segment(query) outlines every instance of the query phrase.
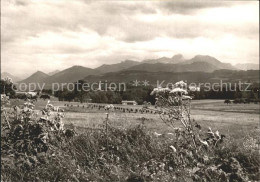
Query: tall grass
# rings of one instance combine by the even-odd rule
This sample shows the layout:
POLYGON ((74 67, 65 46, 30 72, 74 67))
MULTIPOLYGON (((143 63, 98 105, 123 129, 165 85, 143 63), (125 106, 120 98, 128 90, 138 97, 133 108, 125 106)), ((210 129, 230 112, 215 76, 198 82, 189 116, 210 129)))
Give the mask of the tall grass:
POLYGON ((107 129, 92 130, 79 128, 72 126, 63 126, 62 121, 62 114, 58 112, 51 117, 50 114, 54 110, 52 105, 48 104, 45 108, 42 116, 36 116, 32 105, 28 103, 22 108, 13 108, 6 110, 6 108, 1 108, 1 117, 2 121, 1 126, 1 148, 2 152, 1 161, 1 177, 3 182, 30 181, 99 181, 125 181, 132 182, 155 181, 239 181, 260 180, 259 172, 260 160, 260 155, 253 146, 255 140, 245 140, 246 144, 237 143, 227 136, 225 140, 212 147, 205 145, 199 141, 194 141, 198 144, 195 150, 190 140, 185 139, 185 132, 178 130, 171 134, 154 135, 142 124, 131 128, 119 129, 112 125, 107 125, 107 129))

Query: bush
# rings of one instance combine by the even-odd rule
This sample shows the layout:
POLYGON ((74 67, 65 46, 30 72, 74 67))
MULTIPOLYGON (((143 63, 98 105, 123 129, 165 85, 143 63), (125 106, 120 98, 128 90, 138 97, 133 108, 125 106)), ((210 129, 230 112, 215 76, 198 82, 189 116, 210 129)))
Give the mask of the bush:
POLYGON ((229 104, 232 102, 228 99, 227 98, 224 102, 224 103, 229 104))

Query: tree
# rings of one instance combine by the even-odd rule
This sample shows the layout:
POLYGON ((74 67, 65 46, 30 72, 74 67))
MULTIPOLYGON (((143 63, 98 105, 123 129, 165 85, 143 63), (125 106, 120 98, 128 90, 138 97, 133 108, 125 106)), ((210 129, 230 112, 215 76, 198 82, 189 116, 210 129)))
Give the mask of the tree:
POLYGON ((45 100, 46 99, 50 99, 50 96, 48 95, 44 95, 46 94, 42 95, 41 94, 40 98, 45 100))
POLYGON ((227 105, 231 103, 232 102, 228 99, 227 99, 223 102, 227 104, 227 105))
POLYGON ((3 79, 1 79, 0 86, 1 90, 1 94, 6 94, 6 95, 11 97, 11 98, 15 97, 15 92, 16 88, 11 79, 7 78, 3 79))

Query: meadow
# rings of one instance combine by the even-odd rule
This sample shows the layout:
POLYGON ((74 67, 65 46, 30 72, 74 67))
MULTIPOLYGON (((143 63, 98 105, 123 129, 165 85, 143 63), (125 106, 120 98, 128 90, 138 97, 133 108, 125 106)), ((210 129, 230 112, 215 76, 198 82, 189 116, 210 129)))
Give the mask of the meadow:
MULTIPOLYGON (((191 118, 205 127, 212 127, 212 129, 216 129, 230 135, 238 135, 243 136, 242 133, 249 133, 259 127, 260 111, 260 105, 252 103, 248 104, 225 104, 223 100, 193 100, 191 103, 191 118)), ((57 101, 55 100, 50 102, 55 106, 65 109, 64 124, 72 124, 78 127, 82 127, 86 128, 97 127, 105 120, 107 112, 103 109, 92 108, 87 108, 87 103, 57 101)), ((162 122, 158 114, 144 113, 137 112, 137 113, 130 112, 114 111, 109 114, 109 118, 110 122, 119 127, 127 127, 145 123, 150 130, 153 131, 168 132, 170 128, 162 122)), ((39 110, 45 107, 47 100, 38 100, 35 104, 35 109, 39 110)), ((138 105, 134 106, 116 105, 115 103, 115 107, 138 109, 142 109, 142 106, 138 105)), ((17 101, 13 100, 11 104, 16 104, 20 105, 24 102, 22 100, 17 101)), ((156 109, 152 106, 148 107, 153 110, 156 109)), ((104 104, 95 104, 98 105, 106 105, 104 104)))
MULTIPOLYGON (((210 127, 214 130, 219 130, 224 134, 235 138, 236 139, 240 139, 258 131, 260 132, 259 124, 260 116, 260 105, 252 103, 248 104, 225 104, 223 100, 193 100, 191 103, 191 118, 204 127, 210 127)), ((88 103, 70 102, 59 101, 55 100, 51 100, 51 102, 54 106, 62 108, 66 111, 63 121, 66 125, 73 125, 79 128, 90 128, 92 129, 99 128, 103 123, 106 118, 106 112, 103 108, 99 109, 95 108, 92 109, 87 107, 88 103)), ((144 113, 136 112, 138 113, 130 112, 114 111, 109 114, 109 120, 110 124, 119 128, 129 128, 143 123, 151 132, 164 133, 170 132, 171 130, 160 118, 159 114, 144 113)), ((35 104, 35 109, 40 110, 44 108, 47 102, 47 101, 39 99, 35 104)), ((138 109, 142 109, 142 106, 138 105, 134 106, 116 105, 115 103, 115 107, 138 109)), ((20 105, 24 102, 21 100, 13 100, 10 102, 14 105, 20 105)), ((153 110, 156 109, 152 106, 148 106, 153 110)), ((104 104, 94 104, 97 105, 106 105, 104 104)))
MULTIPOLYGON (((38 115, 45 109, 45 114, 39 119, 34 118, 34 111, 28 110, 21 112, 21 118, 28 118, 29 123, 25 122, 21 124, 13 123, 10 132, 7 136, 16 136, 14 143, 4 135, 2 142, 2 174, 5 181, 43 181, 122 181, 133 182, 156 181, 254 181, 260 180, 259 171, 260 164, 259 155, 259 104, 224 104, 224 100, 195 100, 191 102, 191 119, 202 127, 197 134, 208 138, 201 140, 199 136, 196 140, 198 149, 194 149, 190 140, 185 137, 190 135, 177 129, 172 129, 162 121, 154 106, 149 106, 144 111, 142 106, 130 106, 114 105, 115 110, 106 110, 102 107, 106 104, 86 104, 86 103, 50 101, 51 105, 47 104, 47 100, 38 100, 33 107, 38 115), (33 134, 40 143, 35 143, 35 139, 21 133, 29 133, 28 126, 34 128, 38 134, 33 134), (57 107, 62 108, 64 116, 54 114, 57 107), (65 126, 61 128, 60 121, 61 117, 65 126), (50 106, 49 112, 53 114, 53 118, 47 114, 50 106), (53 122, 58 124, 53 129, 53 122), (32 141, 28 147, 28 141, 32 141)), ((11 106, 18 105, 21 109, 24 101, 18 100, 11 100, 11 106)), ((15 118, 20 117, 14 114, 15 118)), ((176 122, 176 127, 180 126, 176 122)))

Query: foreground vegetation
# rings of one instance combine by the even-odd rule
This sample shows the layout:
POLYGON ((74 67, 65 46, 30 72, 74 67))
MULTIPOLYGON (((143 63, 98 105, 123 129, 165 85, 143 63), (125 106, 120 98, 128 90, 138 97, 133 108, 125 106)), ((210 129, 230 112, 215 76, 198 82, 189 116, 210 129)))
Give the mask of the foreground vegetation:
POLYGON ((220 133, 196 124, 193 131, 201 137, 195 137, 196 149, 193 145, 187 132, 180 128, 172 129, 172 132, 163 134, 151 132, 147 127, 146 122, 142 122, 143 124, 125 128, 119 128, 112 124, 109 112, 107 119, 102 123, 98 129, 79 128, 72 125, 64 126, 63 121, 64 113, 58 108, 56 108, 49 103, 42 109, 41 114, 34 110, 34 104, 30 102, 26 102, 22 107, 3 107, 1 110, 1 118, 2 122, 1 131, 1 135, 2 139, 1 144, 2 153, 1 162, 2 167, 1 172, 2 181, 130 181, 140 182, 146 181, 259 181, 260 177, 259 173, 260 159, 256 134, 252 131, 244 141, 238 141, 228 136, 224 136, 220 133))

